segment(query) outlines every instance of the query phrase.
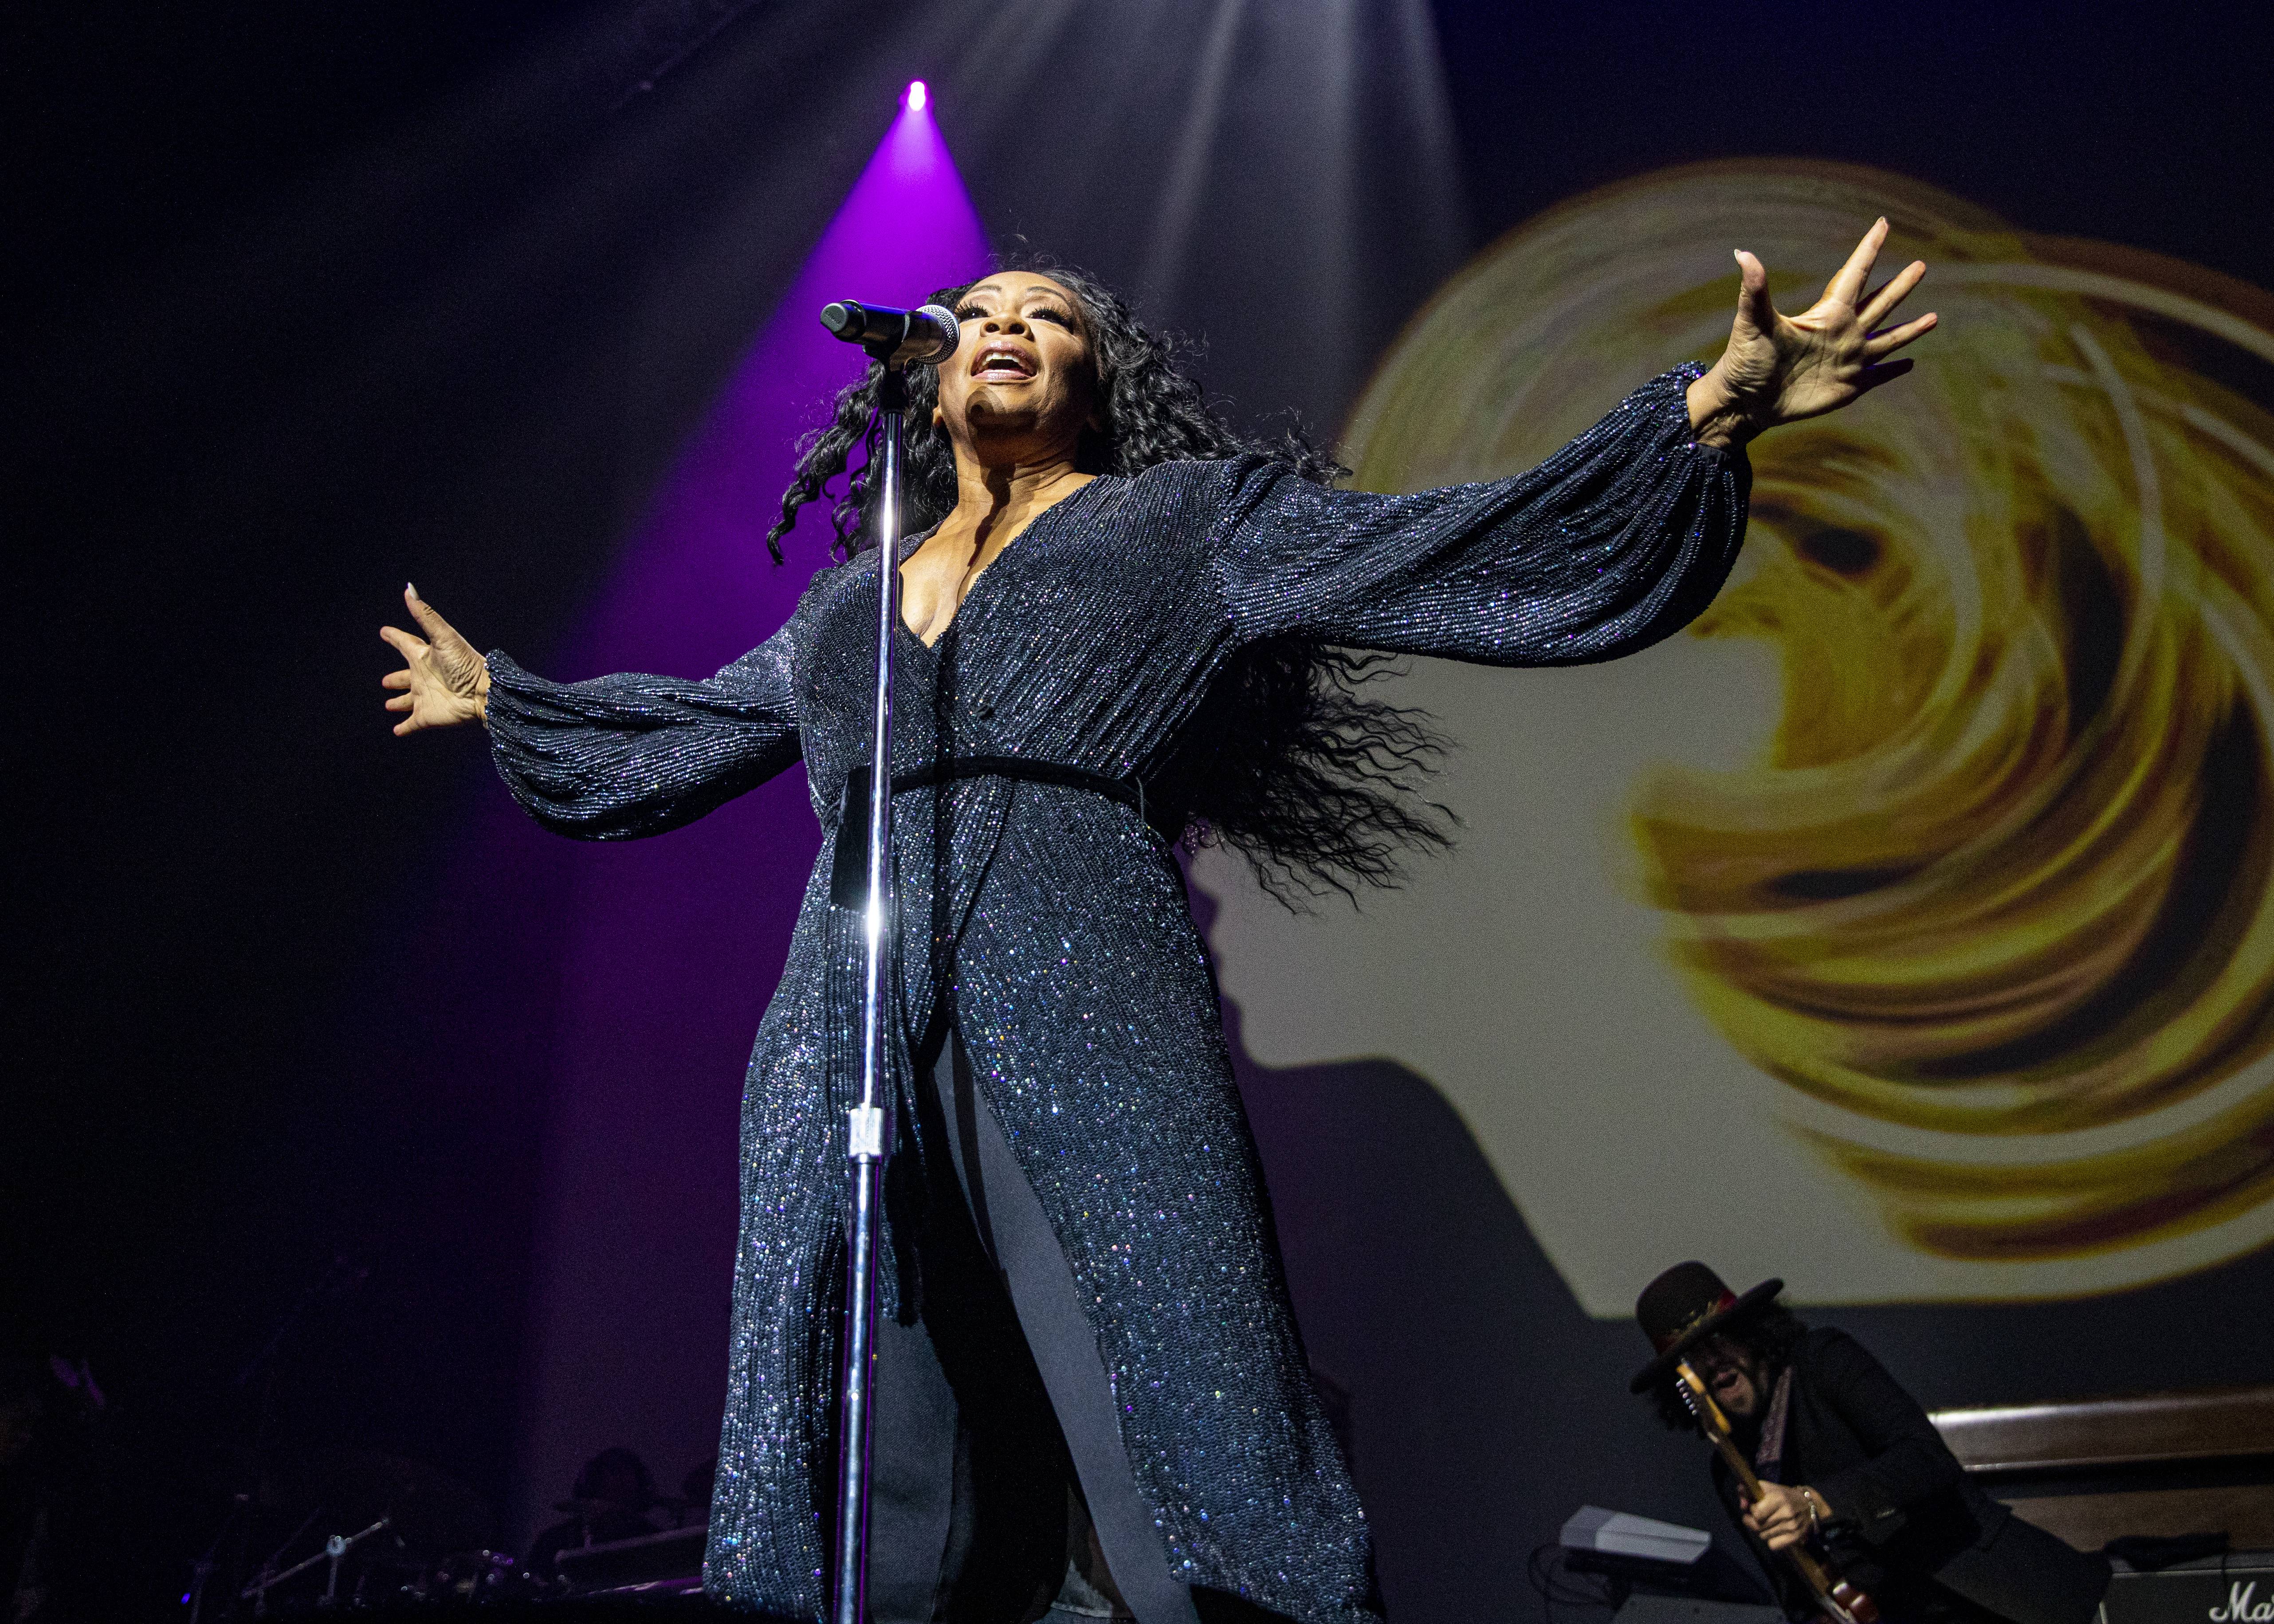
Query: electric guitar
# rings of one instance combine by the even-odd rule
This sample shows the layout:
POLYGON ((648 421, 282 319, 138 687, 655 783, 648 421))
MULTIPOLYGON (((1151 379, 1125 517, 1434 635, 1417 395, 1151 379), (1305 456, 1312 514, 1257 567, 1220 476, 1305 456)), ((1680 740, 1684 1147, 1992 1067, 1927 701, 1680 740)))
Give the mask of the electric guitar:
MULTIPOLYGON (((1880 1615, 1876 1603, 1803 1543, 1791 1545, 1779 1553, 1803 1581, 1824 1613, 1836 1624, 1876 1624, 1880 1615)), ((1728 1422, 1704 1381, 1686 1360, 1676 1364, 1677 1391, 1697 1421, 1702 1434, 1713 1444, 1734 1475, 1747 1505, 1758 1502, 1763 1487, 1749 1460, 1733 1440, 1728 1422)))

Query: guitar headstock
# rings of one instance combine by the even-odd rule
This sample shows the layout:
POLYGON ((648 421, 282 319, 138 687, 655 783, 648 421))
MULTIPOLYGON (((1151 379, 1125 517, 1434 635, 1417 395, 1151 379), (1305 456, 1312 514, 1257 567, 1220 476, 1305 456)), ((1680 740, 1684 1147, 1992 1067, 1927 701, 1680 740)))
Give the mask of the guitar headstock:
POLYGON ((1708 1437, 1725 1437, 1729 1433, 1728 1423, 1702 1380, 1688 1360, 1675 1363, 1676 1391, 1698 1424, 1701 1431, 1708 1437))

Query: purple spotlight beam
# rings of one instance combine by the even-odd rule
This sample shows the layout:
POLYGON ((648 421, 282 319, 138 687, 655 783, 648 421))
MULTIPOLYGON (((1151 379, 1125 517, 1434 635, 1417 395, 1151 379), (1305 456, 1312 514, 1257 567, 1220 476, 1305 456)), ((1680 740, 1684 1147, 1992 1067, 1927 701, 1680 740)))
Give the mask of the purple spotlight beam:
MULTIPOLYGON (((820 835, 794 772, 671 837, 614 847, 553 843, 528 828, 498 828, 496 841, 552 846, 538 873, 569 875, 559 904, 559 997, 538 1222, 527 1417, 517 1474, 532 1527, 536 1486, 572 1477, 594 1432, 640 1440, 650 1456, 698 1460, 716 1448, 737 1194, 733 1132, 752 1031, 777 977, 820 835)), ((578 677, 608 670, 712 671, 755 646, 786 620, 827 542, 826 523, 816 510, 790 538, 790 566, 773 567, 762 541, 794 467, 794 442, 867 363, 816 322, 821 305, 846 296, 916 307, 933 289, 984 274, 990 255, 983 230, 919 86, 911 86, 895 120, 797 278, 658 493, 554 675, 578 677)))
MULTIPOLYGON (((794 441, 822 417, 822 404, 866 367, 863 357, 817 325, 823 305, 847 297, 915 308, 936 288, 984 274, 990 254, 982 228, 926 103, 911 94, 808 261, 657 499, 576 650, 595 669, 680 669, 697 660, 714 668, 743 653, 785 620, 804 583, 773 570, 761 541, 794 467, 794 441)), ((824 532, 810 517, 792 539, 800 549, 817 548, 824 532)))

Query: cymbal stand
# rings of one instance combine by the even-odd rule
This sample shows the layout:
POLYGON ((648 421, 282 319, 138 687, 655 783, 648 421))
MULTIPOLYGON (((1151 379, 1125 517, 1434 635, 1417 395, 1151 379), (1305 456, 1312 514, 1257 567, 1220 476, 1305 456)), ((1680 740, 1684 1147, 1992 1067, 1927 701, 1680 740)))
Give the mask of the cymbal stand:
POLYGON ((239 1599, 253 1599, 255 1616, 265 1616, 267 1590, 282 1578, 303 1570, 309 1563, 298 1564, 287 1574, 280 1574, 275 1567, 276 1561, 323 1515, 321 1507, 310 1513, 291 1535, 264 1560, 254 1580, 241 1591, 239 1599))
POLYGON ((192 1566, 192 1582, 188 1596, 188 1624, 200 1624, 205 1593, 218 1563, 220 1551, 240 1516, 246 1515, 252 1498, 249 1493, 238 1492, 232 1496, 230 1507, 209 1546, 192 1566))
MULTIPOLYGON (((268 1590, 326 1561, 331 1565, 326 1589, 318 1605, 328 1608, 336 1605, 336 1591, 341 1564, 349 1552, 362 1541, 392 1526, 392 1515, 384 1517, 353 1536, 332 1535, 327 1540, 323 1549, 286 1569, 273 1572, 274 1555, 264 1563, 260 1576, 241 1592, 240 1599, 253 1599, 255 1617, 266 1615, 268 1590)), ((316 1520, 312 1514, 300 1531, 316 1520)))

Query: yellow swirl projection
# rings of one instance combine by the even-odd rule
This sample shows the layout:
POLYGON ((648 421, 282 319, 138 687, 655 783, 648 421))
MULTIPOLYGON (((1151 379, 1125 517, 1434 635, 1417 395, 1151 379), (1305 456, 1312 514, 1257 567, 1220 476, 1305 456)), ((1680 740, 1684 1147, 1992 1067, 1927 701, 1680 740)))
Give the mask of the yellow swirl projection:
POLYGON ((1735 292, 1729 244, 1761 253, 1781 304, 1803 308, 1863 225, 1885 212, 1894 228, 1886 266, 1924 257, 1933 269, 1913 304, 1943 313, 1913 376, 1853 410, 1759 442, 1748 566, 1691 635, 1765 640, 1781 665, 1781 711, 1760 759, 1740 771, 1661 767, 1634 789, 1630 822, 1642 892, 1672 921, 1671 951, 1692 996, 1731 1044, 1811 1102, 1798 1130, 1871 1195, 1897 1236, 1931 1254, 2021 1262, 2142 1245, 2226 1222, 2274 1195, 2274 299, 2207 272, 2129 250, 2023 236, 1963 201, 1902 178, 1837 165, 1746 163, 1672 170, 1576 200, 1489 250, 1416 320, 1359 407, 1346 454, 1367 488, 1408 489, 1525 467, 1579 427, 1603 396, 1676 354, 1717 354, 1735 292))

